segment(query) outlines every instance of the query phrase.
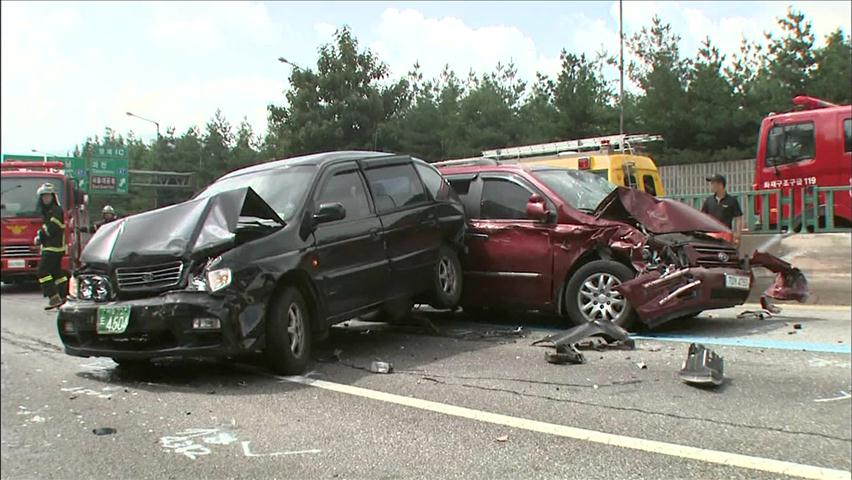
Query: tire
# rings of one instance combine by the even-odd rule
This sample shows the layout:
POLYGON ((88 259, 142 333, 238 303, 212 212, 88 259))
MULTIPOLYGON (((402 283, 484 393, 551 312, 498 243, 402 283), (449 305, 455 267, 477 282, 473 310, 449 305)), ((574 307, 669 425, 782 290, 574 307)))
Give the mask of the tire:
POLYGON ((439 253, 438 260, 433 270, 433 292, 431 302, 428 304, 437 309, 453 309, 458 305, 461 298, 463 276, 460 262, 457 254, 453 249, 445 245, 440 248, 439 253))
POLYGON ((266 347, 264 353, 267 362, 274 372, 283 375, 295 375, 303 373, 308 365, 311 352, 311 329, 312 325, 310 312, 300 292, 295 287, 286 287, 278 296, 271 307, 266 326, 266 347))
POLYGON ((636 318, 636 313, 627 301, 616 291, 612 287, 635 277, 632 271, 626 266, 617 262, 606 260, 596 260, 582 266, 571 276, 566 287, 563 300, 566 312, 573 323, 578 324, 598 319, 604 319, 610 321, 623 328, 627 328, 633 324, 636 318), (597 297, 592 295, 601 292, 597 297))

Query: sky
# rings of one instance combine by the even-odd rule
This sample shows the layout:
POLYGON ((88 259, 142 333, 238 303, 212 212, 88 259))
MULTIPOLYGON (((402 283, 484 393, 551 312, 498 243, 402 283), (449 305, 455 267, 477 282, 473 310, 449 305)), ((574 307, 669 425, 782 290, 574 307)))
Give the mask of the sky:
MULTIPOLYGON (((234 127, 245 117, 257 132, 265 133, 267 104, 283 104, 290 67, 276 61, 281 55, 299 66, 315 66, 318 48, 332 40, 336 28, 348 24, 362 46, 372 49, 390 68, 392 77, 402 76, 418 61, 426 78, 436 75, 447 63, 458 73, 491 71, 499 61, 513 60, 524 79, 533 80, 537 72, 553 75, 558 71, 560 50, 591 55, 601 50, 618 52, 618 2, 238 2, 1 2, 0 7, 0 90, 0 147, 3 153, 30 153, 32 149, 61 156, 107 127, 151 141, 156 134, 154 125, 126 115, 126 111, 160 122, 162 132, 171 125, 181 133, 195 124, 202 128, 219 108, 234 127)), ((735 53, 742 39, 762 40, 764 32, 777 32, 776 18, 784 16, 788 5, 805 13, 812 22, 819 46, 838 26, 849 34, 852 1, 759 2, 755 1, 627 1, 623 3, 625 37, 641 29, 656 13, 682 37, 682 53, 692 57, 706 36, 726 54, 735 53)))

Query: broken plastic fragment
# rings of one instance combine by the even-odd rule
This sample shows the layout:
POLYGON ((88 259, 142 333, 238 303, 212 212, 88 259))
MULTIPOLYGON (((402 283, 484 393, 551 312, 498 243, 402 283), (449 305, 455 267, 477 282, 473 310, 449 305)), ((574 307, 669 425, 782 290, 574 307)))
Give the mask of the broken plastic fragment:
POLYGON ((373 361, 370 366, 370 371, 374 373, 387 374, 392 373, 393 369, 392 364, 385 362, 377 361, 373 361))
POLYGON ((707 386, 714 387, 722 384, 724 380, 723 367, 723 358, 711 350, 700 344, 693 343, 689 346, 687 357, 679 374, 681 380, 688 384, 699 386, 707 386))
POLYGON ((585 364, 585 357, 571 344, 562 344, 556 347, 556 352, 545 352, 545 358, 548 363, 557 364, 564 364, 568 363, 575 364, 585 364))

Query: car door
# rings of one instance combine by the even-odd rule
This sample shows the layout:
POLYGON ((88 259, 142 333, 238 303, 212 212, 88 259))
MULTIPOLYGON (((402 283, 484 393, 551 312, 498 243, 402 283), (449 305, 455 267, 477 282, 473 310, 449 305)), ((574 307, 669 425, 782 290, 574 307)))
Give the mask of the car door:
POLYGON ((409 157, 380 157, 361 161, 372 197, 384 231, 385 245, 391 268, 391 287, 388 295, 395 298, 414 295, 426 291, 432 287, 433 278, 432 271, 437 260, 442 238, 434 202, 430 199, 409 157))
MULTIPOLYGON (((480 199, 472 212, 468 212, 469 226, 466 238, 468 253, 463 259, 464 283, 463 303, 469 305, 501 305, 542 306, 551 303, 553 254, 551 248, 551 234, 554 224, 538 222, 527 218, 526 205, 533 192, 545 196, 521 177, 511 174, 482 174, 470 188, 468 194, 480 199)), ((554 207, 548 203, 552 212, 554 207)))
POLYGON ((316 241, 316 263, 318 287, 324 296, 330 317, 337 316, 381 302, 389 284, 390 274, 389 260, 385 252, 383 234, 380 221, 372 206, 361 171, 354 161, 329 168, 321 179, 313 199, 314 211, 322 204, 337 202, 344 206, 345 214, 343 219, 318 225, 314 233, 316 241))

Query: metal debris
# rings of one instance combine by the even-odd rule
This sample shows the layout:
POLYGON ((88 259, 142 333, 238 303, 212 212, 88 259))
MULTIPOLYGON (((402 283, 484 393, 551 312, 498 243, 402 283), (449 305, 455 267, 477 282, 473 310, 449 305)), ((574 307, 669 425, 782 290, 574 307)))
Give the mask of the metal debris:
POLYGON ((585 364, 585 358, 582 353, 578 351, 574 345, 570 344, 563 344, 556 347, 556 352, 545 352, 545 358, 548 363, 557 364, 564 364, 568 363, 575 364, 585 364))
POLYGON ((504 435, 502 436, 498 437, 494 440, 498 442, 504 443, 508 441, 508 435, 504 435))
POLYGON ((724 366, 723 358, 701 344, 691 343, 688 349, 687 357, 679 374, 681 380, 688 384, 696 386, 713 387, 721 385, 724 380, 723 368, 724 366))
POLYGON ((393 365, 387 362, 377 361, 373 361, 370 366, 369 370, 374 373, 384 374, 388 374, 393 372, 393 365))
POLYGON ((116 429, 108 427, 104 427, 100 428, 96 428, 91 431, 96 435, 101 436, 114 434, 118 431, 116 429))
POLYGON ((798 323, 796 323, 792 325, 795 330, 801 330, 802 328, 802 324, 798 323))
POLYGON ((748 319, 761 320, 772 318, 773 314, 767 310, 758 310, 754 311, 750 310, 746 310, 737 315, 737 320, 744 320, 748 319))

